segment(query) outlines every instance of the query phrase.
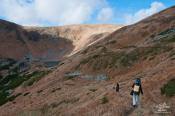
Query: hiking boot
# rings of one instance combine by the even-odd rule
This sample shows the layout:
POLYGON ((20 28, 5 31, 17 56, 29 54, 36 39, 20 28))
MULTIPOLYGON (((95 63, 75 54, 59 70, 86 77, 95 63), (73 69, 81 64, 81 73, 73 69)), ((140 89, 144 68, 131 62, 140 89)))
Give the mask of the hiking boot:
POLYGON ((134 108, 137 108, 137 105, 133 105, 134 108))

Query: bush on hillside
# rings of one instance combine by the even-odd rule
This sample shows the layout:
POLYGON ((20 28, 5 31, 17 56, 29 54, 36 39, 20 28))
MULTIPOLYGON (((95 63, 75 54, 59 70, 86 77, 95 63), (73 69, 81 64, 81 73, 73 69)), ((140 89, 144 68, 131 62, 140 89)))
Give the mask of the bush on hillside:
POLYGON ((101 104, 105 104, 109 102, 108 98, 105 96, 101 99, 101 104))
POLYGON ((33 74, 27 75, 31 78, 29 80, 25 81, 23 85, 24 87, 33 85, 34 83, 38 81, 43 77, 49 73, 49 71, 36 71, 32 73, 33 74))
POLYGON ((149 58, 149 60, 153 60, 155 56, 159 55, 160 54, 171 50, 173 48, 168 46, 155 45, 154 46, 146 47, 141 47, 135 48, 130 51, 127 50, 129 49, 125 49, 122 51, 114 51, 104 50, 88 57, 87 57, 80 61, 80 64, 77 65, 76 68, 77 69, 84 65, 88 64, 87 65, 93 68, 93 70, 97 70, 109 68, 119 68, 131 66, 135 63, 139 61, 140 60, 144 60, 149 58))
POLYGON ((175 78, 171 80, 166 83, 161 89, 161 94, 165 95, 164 94, 167 96, 171 97, 175 95, 175 78))
POLYGON ((4 104, 9 101, 12 101, 21 94, 14 95, 10 96, 12 92, 15 88, 19 86, 20 86, 24 81, 26 85, 29 86, 33 84, 34 82, 38 81, 44 76, 50 72, 47 71, 36 71, 30 74, 28 74, 22 75, 16 72, 16 73, 8 75, 5 77, 0 78, 0 106, 4 104))

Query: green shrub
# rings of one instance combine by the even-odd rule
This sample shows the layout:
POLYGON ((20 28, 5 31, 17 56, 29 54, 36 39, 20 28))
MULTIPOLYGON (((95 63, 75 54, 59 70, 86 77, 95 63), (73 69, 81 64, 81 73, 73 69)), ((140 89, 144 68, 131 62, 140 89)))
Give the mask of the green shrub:
POLYGON ((98 45, 94 47, 97 49, 103 47, 102 45, 98 45))
POLYGON ((114 44, 118 41, 114 40, 112 40, 107 43, 108 44, 114 44))
POLYGON ((175 41, 175 34, 173 35, 167 35, 159 40, 160 43, 165 44, 174 43, 175 41))
POLYGON ((159 32, 159 35, 171 34, 169 33, 175 32, 175 29, 173 28, 169 28, 171 29, 168 29, 164 31, 163 30, 160 34, 159 32))
POLYGON ((86 49, 82 51, 81 54, 86 54, 88 51, 88 49, 86 49))
POLYGON ((101 56, 97 54, 96 54, 91 57, 93 58, 97 58, 101 56))
POLYGON ((158 45, 154 45, 156 46, 150 47, 145 48, 142 52, 142 56, 147 57, 145 58, 149 57, 152 57, 164 52, 171 50, 173 48, 164 46, 158 45))
POLYGON ((8 101, 7 97, 9 94, 8 93, 4 91, 0 91, 0 106, 4 104, 8 101))
POLYGON ((164 85, 161 89, 161 94, 165 94, 165 95, 170 97, 175 95, 175 79, 173 79, 169 81, 168 80, 167 84, 164 85))
POLYGON ((19 76, 11 80, 8 84, 8 88, 10 89, 14 89, 22 84, 25 80, 26 79, 21 76, 19 76))
POLYGON ((108 98, 105 96, 101 99, 101 104, 105 104, 109 102, 108 98))
POLYGON ((69 104, 72 104, 79 101, 81 99, 77 98, 73 98, 71 99, 67 99, 62 101, 63 103, 67 104, 71 103, 69 104))
POLYGON ((20 93, 16 94, 18 95, 13 95, 9 97, 9 94, 8 93, 4 91, 0 91, 0 106, 3 105, 9 101, 13 101, 14 100, 19 96, 22 94, 20 93))
POLYGON ((38 94, 43 92, 43 90, 40 90, 36 92, 38 93, 38 94))
POLYGON ((67 76, 63 78, 66 80, 71 80, 75 78, 77 76, 67 76))
POLYGON ((59 90, 61 90, 60 86, 59 88, 53 89, 51 92, 53 93, 59 90))
POLYGON ((91 58, 89 57, 85 59, 84 58, 81 62, 80 60, 80 64, 85 64, 89 62, 91 58))
POLYGON ((90 91, 94 92, 98 90, 96 89, 89 89, 89 91, 90 91))
POLYGON ((0 72, 2 70, 6 70, 10 68, 12 65, 16 63, 17 62, 11 59, 6 59, 5 61, 9 63, 4 65, 2 64, 3 62, 4 61, 0 62, 0 72))
MULTIPOLYGON (((10 75, 9 75, 5 77, 0 80, 0 85, 4 85, 8 83, 11 79, 11 76, 13 77, 14 75, 10 75)), ((15 75, 15 77, 16 75, 15 73, 15 75)))
POLYGON ((47 114, 49 110, 50 106, 47 104, 45 104, 40 110, 43 115, 46 116, 47 116, 47 114))
POLYGON ((57 103, 55 103, 55 102, 50 105, 52 108, 58 107, 59 105, 64 104, 73 104, 79 101, 81 99, 79 98, 74 98, 70 99, 65 99, 57 103))
POLYGON ((0 83, 2 87, 0 87, 2 89, 9 90, 10 89, 14 89, 23 83, 26 79, 25 77, 21 76, 18 74, 12 74, 10 75, 9 75, 0 80, 0 83))
POLYGON ((21 94, 19 94, 11 96, 10 95, 9 91, 11 90, 13 91, 16 87, 20 86, 23 82, 26 82, 26 86, 27 84, 28 86, 33 84, 34 82, 39 80, 40 79, 45 75, 49 73, 48 71, 44 71, 38 72, 40 71, 36 71, 30 74, 21 75, 18 73, 17 72, 13 74, 8 75, 5 77, 0 78, 0 105, 2 105, 9 101, 12 101, 21 94))
POLYGON ((49 71, 36 71, 31 74, 27 76, 31 78, 30 79, 24 82, 23 87, 24 85, 24 87, 33 85, 34 83, 38 81, 43 77, 49 73, 49 71))
POLYGON ((0 70, 5 70, 9 69, 10 65, 9 64, 7 65, 2 65, 0 66, 0 70))
POLYGON ((136 62, 139 58, 139 55, 137 51, 135 50, 134 50, 129 53, 122 53, 121 56, 119 56, 118 60, 119 66, 123 66, 124 67, 132 65, 134 62, 135 64, 135 60, 136 62))
POLYGON ((1 79, 0 80, 0 89, 1 91, 5 91, 12 90, 19 86, 25 81, 31 78, 32 75, 19 75, 18 73, 14 73, 14 74, 7 75, 7 76, 1 79))
POLYGON ((173 50, 169 53, 169 57, 174 57, 175 55, 175 50, 173 50))
POLYGON ((18 95, 13 95, 8 98, 8 101, 12 101, 16 99, 17 97, 21 95, 21 93, 16 94, 18 95))
POLYGON ((19 69, 19 67, 18 66, 14 67, 12 70, 11 68, 11 72, 16 73, 18 73, 19 69))
POLYGON ((10 75, 9 75, 5 77, 0 80, 0 105, 2 105, 9 101, 13 101, 15 98, 19 96, 19 94, 17 95, 10 96, 9 91, 9 90, 13 90, 17 87, 21 85, 25 80, 26 79, 21 76, 17 74, 12 74, 10 75))
POLYGON ((25 92, 23 96, 26 96, 30 94, 30 92, 26 92, 26 94, 25 92))
POLYGON ((172 28, 168 29, 158 34, 156 38, 160 38, 157 40, 155 40, 162 43, 163 44, 168 44, 174 42, 175 42, 175 28, 172 28))

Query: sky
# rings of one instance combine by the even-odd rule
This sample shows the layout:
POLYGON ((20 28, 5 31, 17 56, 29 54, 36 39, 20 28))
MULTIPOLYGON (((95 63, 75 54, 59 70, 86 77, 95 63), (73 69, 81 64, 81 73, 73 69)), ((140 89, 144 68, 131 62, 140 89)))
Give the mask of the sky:
POLYGON ((7 21, 15 22, 15 23, 27 26, 58 26, 74 24, 120 24, 127 25, 135 23, 145 18, 162 10, 172 6, 175 5, 175 0, 1 0, 0 5, 0 19, 9 20, 7 21))

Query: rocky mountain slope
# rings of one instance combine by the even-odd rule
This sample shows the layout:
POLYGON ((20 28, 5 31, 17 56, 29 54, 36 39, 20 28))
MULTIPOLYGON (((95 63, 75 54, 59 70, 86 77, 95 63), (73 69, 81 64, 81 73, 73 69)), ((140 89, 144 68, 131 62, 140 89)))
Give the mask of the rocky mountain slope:
POLYGON ((71 41, 73 46, 74 46, 73 51, 68 55, 71 55, 87 47, 87 46, 92 44, 100 39, 105 37, 106 36, 110 33, 122 27, 122 25, 113 25, 98 24, 94 25, 72 25, 57 27, 50 27, 46 28, 38 27, 25 27, 29 32, 32 31, 39 32, 37 33, 51 35, 54 37, 59 37, 64 38, 71 41))
MULTIPOLYGON (((30 86, 25 87, 21 86, 16 89, 12 94, 16 97, 0 107, 1 116, 10 115, 35 115, 40 116, 44 115, 53 116, 104 116, 129 115, 133 116, 138 115, 149 116, 156 116, 158 111, 159 106, 170 106, 166 110, 171 116, 175 115, 175 86, 175 60, 175 7, 171 7, 145 19, 135 24, 123 27, 104 37, 100 35, 98 39, 95 43, 88 46, 91 40, 84 40, 85 36, 79 37, 73 41, 69 36, 71 36, 72 31, 66 29, 61 31, 66 32, 62 35, 59 35, 63 38, 68 38, 72 41, 72 45, 77 46, 73 48, 73 53, 62 60, 55 70, 46 75, 41 79, 30 86), (130 95, 131 87, 134 78, 139 77, 142 79, 142 85, 144 94, 141 97, 141 104, 139 108, 135 109, 131 106, 132 99, 130 95), (120 88, 120 92, 116 93, 113 87, 116 82, 119 82, 120 88), (81 40, 86 43, 83 47, 76 40, 81 40)), ((35 32, 56 34, 60 34, 53 31, 54 28, 49 28, 47 32, 41 28, 36 28, 35 32)), ((27 32, 31 32, 31 28, 27 28, 27 32)), ((87 38, 95 37, 93 36, 88 36, 87 38)))
POLYGON ((0 57, 3 58, 8 58, 19 59, 24 57, 25 56, 32 56, 33 59, 35 59, 58 60, 63 58, 62 57, 66 55, 71 53, 74 50, 80 50, 81 48, 103 36, 104 36, 113 31, 119 28, 121 26, 109 25, 77 25, 58 27, 41 28, 27 27, 23 27, 16 24, 12 23, 2 20, 0 20, 0 38, 1 36, 0 43, 2 44, 0 47, 0 57))

